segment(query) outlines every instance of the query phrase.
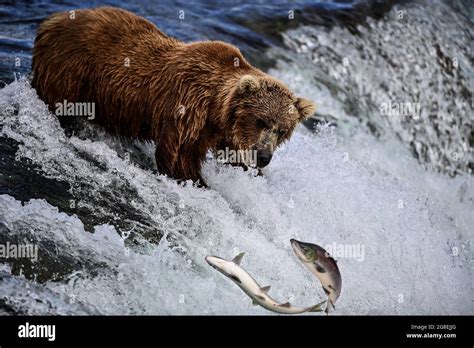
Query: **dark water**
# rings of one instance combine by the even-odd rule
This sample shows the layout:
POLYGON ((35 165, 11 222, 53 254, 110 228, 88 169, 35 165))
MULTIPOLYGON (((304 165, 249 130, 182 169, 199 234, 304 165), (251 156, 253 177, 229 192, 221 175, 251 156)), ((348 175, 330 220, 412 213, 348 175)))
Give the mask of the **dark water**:
POLYGON ((250 270, 263 280, 288 279, 288 284, 274 292, 282 299, 290 295, 298 302, 312 302, 317 294, 288 252, 288 240, 295 237, 325 245, 338 242, 365 246, 365 261, 340 258, 345 288, 339 309, 342 314, 428 314, 473 313, 469 284, 474 201, 473 170, 473 15, 471 1, 353 1, 158 1, 154 2, 4 1, 0 4, 0 78, 5 85, 0 91, 0 244, 29 242, 39 247, 38 260, 7 259, 0 263, 0 310, 5 314, 121 314, 260 314, 229 284, 214 275, 202 261, 206 253, 229 256, 241 250, 248 253, 250 270), (68 138, 29 85, 32 46, 37 25, 53 12, 103 5, 118 6, 148 18, 165 32, 184 41, 218 39, 237 45, 252 63, 287 83, 297 93, 317 102, 318 112, 275 156, 264 177, 254 178, 236 169, 220 167, 210 158, 203 171, 211 187, 208 191, 180 185, 155 173, 152 145, 116 140, 94 126, 85 125, 82 136, 68 138), (419 115, 383 116, 380 105, 388 102, 420 103, 419 115), (327 121, 335 126, 314 129, 314 125, 327 121), (294 20, 288 19, 289 10, 294 10, 294 20))
POLYGON ((340 22, 346 25, 362 20, 367 16, 380 16, 389 8, 394 1, 360 1, 352 0, 330 1, 310 1, 306 0, 290 1, 236 1, 232 0, 220 1, 140 1, 116 1, 4 1, 0 6, 0 79, 7 82, 12 80, 13 73, 19 72, 24 74, 29 72, 35 32, 39 23, 52 13, 79 8, 86 8, 102 6, 114 6, 124 8, 149 19, 168 34, 185 41, 208 40, 222 40, 239 46, 242 50, 255 65, 264 68, 272 64, 271 59, 262 56, 262 51, 271 46, 277 44, 281 37, 280 33, 286 29, 306 23, 316 23, 320 25, 330 26, 340 22), (294 11, 294 20, 288 20, 289 11, 294 11))

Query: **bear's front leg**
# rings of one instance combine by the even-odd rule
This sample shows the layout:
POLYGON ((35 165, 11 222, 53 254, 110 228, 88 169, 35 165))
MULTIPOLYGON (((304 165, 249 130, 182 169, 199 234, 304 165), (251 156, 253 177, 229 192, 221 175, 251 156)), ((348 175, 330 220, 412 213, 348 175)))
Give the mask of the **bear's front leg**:
POLYGON ((202 162, 205 160, 205 156, 207 149, 205 145, 198 142, 195 142, 187 144, 181 146, 178 155, 176 162, 174 173, 174 177, 184 180, 191 180, 196 183, 197 187, 208 187, 201 175, 202 162))
POLYGON ((201 175, 201 170, 202 162, 205 158, 206 148, 203 147, 196 144, 190 144, 186 146, 182 146, 178 149, 168 148, 163 144, 157 144, 156 147, 155 156, 157 168, 159 172, 179 181, 192 180, 199 187, 208 187, 201 175))
POLYGON ((176 179, 173 174, 177 156, 177 151, 172 151, 161 144, 156 144, 155 157, 157 168, 159 173, 176 179))

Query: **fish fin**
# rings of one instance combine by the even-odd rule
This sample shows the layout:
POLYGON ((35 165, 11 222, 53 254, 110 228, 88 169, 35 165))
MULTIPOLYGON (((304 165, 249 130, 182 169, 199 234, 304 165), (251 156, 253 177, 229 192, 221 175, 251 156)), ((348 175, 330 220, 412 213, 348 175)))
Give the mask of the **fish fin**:
POLYGON ((254 306, 258 306, 259 305, 257 301, 253 299, 252 300, 252 305, 254 306))
POLYGON ((325 301, 327 300, 323 301, 311 307, 310 308, 309 312, 321 312, 324 310, 320 307, 328 301, 325 301))
POLYGON ((328 298, 327 305, 325 311, 326 314, 329 314, 330 307, 332 307, 333 310, 335 310, 335 307, 333 302, 329 299, 328 298))
POLYGON ((240 265, 240 263, 242 259, 245 254, 245 252, 243 252, 241 253, 234 257, 235 258, 231 261, 238 265, 240 265))
POLYGON ((265 293, 268 293, 271 287, 272 286, 266 286, 259 289, 261 290, 261 291, 265 293))
POLYGON ((290 302, 288 302, 284 303, 277 306, 287 308, 291 307, 291 306, 290 302))

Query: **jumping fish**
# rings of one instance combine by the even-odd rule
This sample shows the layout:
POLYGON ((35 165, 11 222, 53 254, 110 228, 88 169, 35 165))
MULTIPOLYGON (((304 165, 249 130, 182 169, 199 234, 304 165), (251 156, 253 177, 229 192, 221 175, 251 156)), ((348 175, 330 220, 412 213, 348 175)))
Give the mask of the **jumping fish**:
POLYGON ((304 308, 300 307, 294 307, 288 302, 282 304, 271 298, 268 294, 271 286, 261 287, 250 274, 240 267, 240 263, 245 253, 240 253, 231 261, 226 260, 219 257, 211 256, 206 256, 205 260, 206 260, 208 264, 229 278, 241 288, 252 300, 254 305, 259 305, 266 309, 277 313, 286 314, 298 314, 306 312, 322 312, 321 306, 327 301, 324 301, 316 305, 304 308))
POLYGON ((303 262, 307 269, 317 277, 321 283, 324 291, 328 298, 325 312, 328 313, 330 309, 335 309, 335 303, 339 296, 340 296, 342 284, 341 276, 335 260, 329 255, 325 249, 317 245, 298 241, 292 238, 290 241, 294 251, 299 259, 303 262))

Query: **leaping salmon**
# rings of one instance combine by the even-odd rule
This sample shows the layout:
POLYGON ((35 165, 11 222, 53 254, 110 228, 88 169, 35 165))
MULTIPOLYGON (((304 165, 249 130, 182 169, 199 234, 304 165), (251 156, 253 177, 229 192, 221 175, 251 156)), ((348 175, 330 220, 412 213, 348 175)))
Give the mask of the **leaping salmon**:
POLYGON ((245 253, 240 253, 231 261, 226 260, 219 257, 211 256, 206 256, 207 263, 230 279, 242 289, 252 300, 254 304, 257 304, 268 310, 278 313, 285 314, 298 314, 306 312, 318 312, 322 311, 321 306, 327 301, 324 301, 316 305, 304 308, 292 306, 289 302, 283 303, 279 303, 268 295, 270 288, 270 286, 261 287, 250 274, 240 267, 240 263, 245 253))
POLYGON ((341 293, 342 281, 338 266, 337 265, 335 260, 329 255, 325 249, 317 245, 298 241, 292 238, 290 241, 294 251, 299 259, 301 260, 306 267, 311 272, 318 278, 322 285, 324 291, 328 298, 325 312, 328 313, 330 309, 335 309, 335 303, 341 293))

